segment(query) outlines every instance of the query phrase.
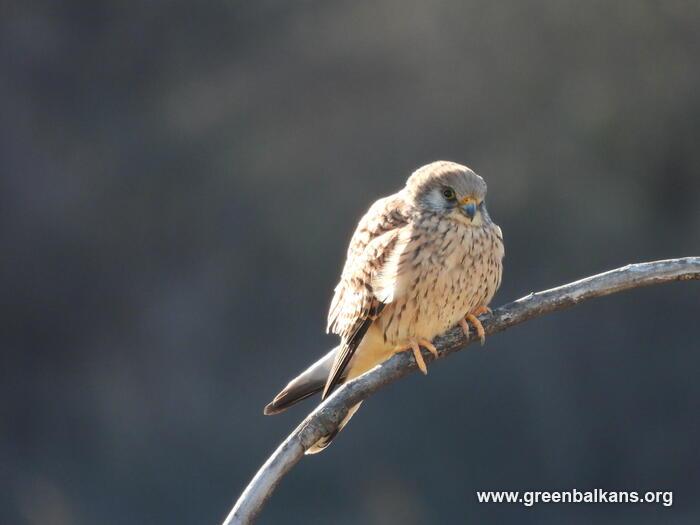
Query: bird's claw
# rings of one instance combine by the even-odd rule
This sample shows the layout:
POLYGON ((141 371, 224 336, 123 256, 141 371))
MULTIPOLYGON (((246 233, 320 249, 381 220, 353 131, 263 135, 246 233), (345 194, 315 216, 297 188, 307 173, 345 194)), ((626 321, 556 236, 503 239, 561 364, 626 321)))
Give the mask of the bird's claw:
POLYGON ((476 317, 485 313, 492 314, 492 310, 485 306, 483 306, 476 309, 472 312, 468 314, 458 322, 468 340, 470 337, 470 333, 469 322, 473 325, 479 338, 481 345, 483 346, 485 342, 485 331, 481 321, 476 317))
POLYGON ((412 349, 413 355, 418 367, 424 375, 427 375, 427 367, 419 346, 426 348, 437 360, 438 354, 438 350, 432 343, 432 342, 424 338, 417 339, 412 339, 409 343, 408 348, 403 349, 405 350, 412 349))

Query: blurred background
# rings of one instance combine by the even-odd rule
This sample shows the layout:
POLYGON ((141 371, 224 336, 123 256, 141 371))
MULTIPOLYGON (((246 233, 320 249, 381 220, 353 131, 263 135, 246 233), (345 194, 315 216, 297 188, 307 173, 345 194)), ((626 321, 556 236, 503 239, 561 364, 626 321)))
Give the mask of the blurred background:
MULTIPOLYGON (((263 417, 262 408, 290 378, 336 343, 324 333, 327 309, 355 223, 374 200, 399 189, 414 168, 440 158, 473 166, 489 183, 489 209, 507 241, 504 280, 494 304, 628 263, 700 254, 700 4, 693 2, 352 1, 340 2, 78 2, 62 3, 4 2, 0 8, 0 170, 0 270, 2 333, 0 352, 0 523, 9 524, 219 523, 262 461, 315 404, 313 400, 278 417, 263 417)), ((426 378, 416 374, 374 396, 326 452, 304 460, 283 482, 260 518, 262 524, 585 523, 697 523, 700 516, 700 336, 697 329, 700 284, 689 282, 619 294, 524 324, 433 366, 426 378), (673 490, 673 507, 602 505, 478 505, 475 490, 568 490, 673 490)))

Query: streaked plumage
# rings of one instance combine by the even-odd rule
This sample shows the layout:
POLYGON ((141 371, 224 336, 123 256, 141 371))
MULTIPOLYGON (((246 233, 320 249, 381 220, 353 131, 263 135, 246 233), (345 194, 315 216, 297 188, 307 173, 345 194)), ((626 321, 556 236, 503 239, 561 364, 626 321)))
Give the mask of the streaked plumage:
MULTIPOLYGON (((452 162, 438 161, 420 168, 409 177, 405 188, 395 194, 377 201, 362 218, 351 240, 344 269, 331 304, 327 330, 340 336, 341 344, 289 384, 266 408, 265 413, 276 413, 322 389, 325 398, 338 384, 358 376, 400 351, 419 341, 425 346, 438 334, 460 323, 468 314, 477 312, 489 304, 501 281, 503 246, 501 229, 491 221, 484 204, 487 184, 467 167, 452 162)), ((315 452, 328 445, 333 436, 329 436, 308 452, 315 452)))

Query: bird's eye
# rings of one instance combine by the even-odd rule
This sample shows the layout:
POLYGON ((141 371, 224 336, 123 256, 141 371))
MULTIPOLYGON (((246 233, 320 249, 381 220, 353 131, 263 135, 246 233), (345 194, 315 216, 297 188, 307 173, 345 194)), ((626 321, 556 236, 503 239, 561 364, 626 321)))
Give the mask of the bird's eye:
POLYGON ((450 188, 445 188, 443 191, 443 196, 448 200, 454 200, 456 197, 454 190, 450 188))

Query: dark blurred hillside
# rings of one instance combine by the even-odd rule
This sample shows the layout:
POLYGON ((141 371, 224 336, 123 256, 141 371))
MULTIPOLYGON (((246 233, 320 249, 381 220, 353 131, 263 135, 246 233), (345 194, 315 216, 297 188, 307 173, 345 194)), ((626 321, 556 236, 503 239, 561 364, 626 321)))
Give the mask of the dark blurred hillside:
MULTIPOLYGON (((388 1, 373 2, 142 2, 3 3, 0 9, 0 173, 0 271, 2 330, 0 381, 0 523, 12 524, 218 523, 255 469, 313 404, 278 417, 264 418, 261 409, 287 380, 335 342, 323 333, 327 308, 353 226, 374 199, 399 189, 412 169, 435 159, 468 163, 489 182, 489 210, 504 231, 507 251, 504 283, 495 304, 628 262, 700 254, 700 5, 692 2, 388 1)), ((303 462, 283 483, 262 516, 261 523, 696 523, 700 515, 700 385, 699 286, 688 282, 604 299, 511 330, 430 370, 428 378, 412 377, 375 397, 326 453, 303 462), (477 505, 474 490, 674 490, 674 507, 477 505)))

